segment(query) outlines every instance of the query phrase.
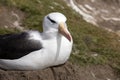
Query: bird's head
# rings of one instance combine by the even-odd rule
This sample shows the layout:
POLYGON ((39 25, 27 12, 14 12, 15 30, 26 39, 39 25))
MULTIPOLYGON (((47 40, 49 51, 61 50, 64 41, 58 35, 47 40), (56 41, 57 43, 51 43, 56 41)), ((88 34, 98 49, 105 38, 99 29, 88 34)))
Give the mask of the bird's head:
POLYGON ((70 39, 72 39, 70 34, 67 28, 66 22, 67 18, 61 13, 57 12, 52 12, 54 13, 51 13, 46 16, 45 17, 43 23, 43 31, 46 32, 57 32, 61 34, 65 37, 70 41, 72 40, 70 39))

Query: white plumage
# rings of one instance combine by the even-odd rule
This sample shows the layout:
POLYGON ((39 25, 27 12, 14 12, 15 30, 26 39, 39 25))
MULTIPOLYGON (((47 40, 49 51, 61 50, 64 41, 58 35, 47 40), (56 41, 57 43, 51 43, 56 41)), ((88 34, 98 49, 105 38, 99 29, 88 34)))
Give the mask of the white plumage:
MULTIPOLYGON (((72 37, 69 32, 67 28, 66 21, 67 20, 65 16, 62 14, 58 12, 53 12, 55 13, 51 13, 46 16, 45 17, 43 23, 43 31, 44 32, 40 33, 37 31, 28 31, 25 33, 29 35, 29 37, 27 37, 27 40, 38 41, 38 42, 41 47, 40 49, 36 50, 34 50, 25 55, 20 57, 20 58, 9 59, 8 57, 6 58, 1 58, 0 61, 0 67, 4 69, 8 69, 21 70, 30 70, 43 69, 52 66, 59 65, 65 63, 68 59, 70 55, 72 48, 73 40, 72 42, 72 37)), ((20 43, 16 42, 17 46, 20 44, 28 45, 29 44, 20 43)), ((29 46, 31 46, 35 43, 30 42, 29 46)), ((12 55, 12 52, 11 52, 8 54, 12 55)), ((7 39, 8 38, 4 37, 5 38, 7 39)), ((9 37, 11 37, 10 35, 9 37)), ((17 52, 16 53, 17 55, 17 52)))

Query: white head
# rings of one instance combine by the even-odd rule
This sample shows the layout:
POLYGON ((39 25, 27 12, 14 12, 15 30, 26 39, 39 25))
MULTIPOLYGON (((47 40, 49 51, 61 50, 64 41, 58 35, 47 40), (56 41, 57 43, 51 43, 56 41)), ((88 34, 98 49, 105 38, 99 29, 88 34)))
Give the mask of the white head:
POLYGON ((44 17, 43 26, 43 32, 48 32, 46 33, 55 32, 60 33, 64 36, 70 41, 71 41, 71 36, 67 28, 66 22, 67 18, 61 13, 57 12, 52 12, 54 13, 51 13, 44 17))

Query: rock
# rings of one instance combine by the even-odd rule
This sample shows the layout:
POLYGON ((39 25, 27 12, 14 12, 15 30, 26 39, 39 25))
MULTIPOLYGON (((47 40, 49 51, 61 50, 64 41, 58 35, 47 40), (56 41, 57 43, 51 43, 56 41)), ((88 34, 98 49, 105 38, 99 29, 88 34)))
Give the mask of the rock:
POLYGON ((116 31, 120 30, 120 0, 83 0, 85 1, 81 0, 65 0, 69 5, 70 6, 75 10, 81 15, 83 16, 83 19, 90 23, 94 24, 95 25, 106 29, 110 31, 116 31))

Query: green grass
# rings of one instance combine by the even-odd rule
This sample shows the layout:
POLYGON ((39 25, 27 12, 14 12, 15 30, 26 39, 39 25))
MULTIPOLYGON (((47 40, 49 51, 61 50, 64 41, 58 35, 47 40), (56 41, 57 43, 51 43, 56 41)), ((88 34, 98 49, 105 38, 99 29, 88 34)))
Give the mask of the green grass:
MULTIPOLYGON (((51 12, 61 12, 66 15, 66 16, 68 19, 67 23, 69 27, 69 29, 73 37, 74 41, 73 49, 72 54, 70 58, 70 61, 76 64, 84 65, 88 65, 92 64, 93 65, 100 64, 104 65, 105 64, 111 65, 111 66, 120 70, 120 41, 119 43, 120 38, 120 37, 119 37, 113 33, 111 33, 101 28, 99 28, 88 23, 83 20, 81 16, 70 8, 61 0, 0 0, 0 4, 10 7, 14 7, 17 8, 22 11, 26 14, 26 16, 23 22, 24 27, 27 29, 33 29, 37 30, 42 31, 42 21, 45 15, 51 12)), ((13 32, 15 31, 18 32, 15 30, 9 30, 1 29, 0 31, 1 35, 3 33, 13 32)))

